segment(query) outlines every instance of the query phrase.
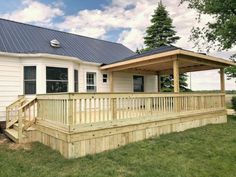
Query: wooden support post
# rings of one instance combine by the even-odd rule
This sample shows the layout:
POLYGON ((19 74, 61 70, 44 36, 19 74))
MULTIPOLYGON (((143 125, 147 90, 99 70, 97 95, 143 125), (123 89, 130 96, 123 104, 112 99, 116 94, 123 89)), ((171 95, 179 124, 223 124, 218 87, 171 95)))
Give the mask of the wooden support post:
POLYGON ((112 120, 116 120, 117 118, 117 99, 116 98, 112 98, 111 102, 112 116, 112 120))
POLYGON ((10 110, 7 106, 6 108, 6 128, 8 128, 8 124, 10 121, 10 116, 9 113, 10 115, 10 110))
POLYGON ((72 94, 68 93, 69 97, 68 95, 67 104, 67 123, 69 126, 69 131, 71 131, 74 124, 73 125, 74 121, 74 114, 75 116, 74 112, 74 108, 73 99, 71 99, 71 95, 72 94))
POLYGON ((114 92, 114 85, 113 81, 114 83, 113 76, 113 72, 110 72, 109 77, 110 87, 110 91, 111 93, 114 92))
POLYGON ((157 91, 160 92, 161 92, 161 75, 159 74, 157 74, 157 91))
MULTIPOLYGON (((117 103, 116 98, 111 98, 110 107, 112 115, 112 119, 115 120, 117 119, 117 103)), ((113 72, 110 72, 109 76, 110 88, 110 93, 113 93, 114 91, 114 83, 113 76, 113 72)))
POLYGON ((173 69, 174 83, 174 91, 175 93, 179 93, 180 88, 179 87, 179 61, 178 60, 174 60, 173 63, 173 69))
MULTIPOLYGON (((174 91, 175 93, 179 93, 180 90, 179 85, 179 62, 177 59, 173 61, 173 69, 174 85, 174 91)), ((180 101, 178 96, 177 95, 174 99, 174 108, 176 112, 180 112, 180 101)))
POLYGON ((225 79, 224 72, 224 68, 221 68, 220 71, 220 80, 221 88, 221 92, 225 92, 225 79))
POLYGON ((23 128, 23 124, 22 120, 23 122, 22 117, 22 109, 18 110, 18 143, 22 143, 23 133, 22 135, 23 131, 22 133, 23 128))

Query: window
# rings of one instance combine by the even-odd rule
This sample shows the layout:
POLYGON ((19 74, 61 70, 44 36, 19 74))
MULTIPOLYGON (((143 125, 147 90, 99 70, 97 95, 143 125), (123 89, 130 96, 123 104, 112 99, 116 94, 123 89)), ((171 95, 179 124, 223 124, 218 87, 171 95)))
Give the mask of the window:
POLYGON ((107 74, 103 74, 103 83, 107 83, 108 79, 108 75, 107 74))
POLYGON ((65 68, 47 67, 46 69, 46 73, 47 93, 65 92, 69 91, 68 90, 68 70, 69 69, 65 68))
POLYGON ((144 92, 144 77, 142 76, 133 76, 133 88, 134 92, 144 92))
POLYGON ((36 94, 36 66, 24 66, 24 94, 36 94))
POLYGON ((78 92, 78 70, 74 70, 74 92, 78 92))
POLYGON ((96 92, 96 73, 94 73, 88 72, 86 76, 87 90, 87 92, 96 92))

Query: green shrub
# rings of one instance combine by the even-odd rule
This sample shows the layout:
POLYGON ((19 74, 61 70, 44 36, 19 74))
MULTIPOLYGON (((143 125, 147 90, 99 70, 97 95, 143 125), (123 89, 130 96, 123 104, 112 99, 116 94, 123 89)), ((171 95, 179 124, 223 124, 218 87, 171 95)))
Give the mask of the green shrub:
POLYGON ((232 97, 232 101, 231 99, 232 104, 232 108, 236 111, 236 96, 232 97))

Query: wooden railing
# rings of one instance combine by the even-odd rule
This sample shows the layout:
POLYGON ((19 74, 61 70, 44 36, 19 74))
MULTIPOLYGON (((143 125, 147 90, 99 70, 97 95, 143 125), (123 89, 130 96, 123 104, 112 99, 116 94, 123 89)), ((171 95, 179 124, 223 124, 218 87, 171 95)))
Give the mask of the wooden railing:
POLYGON ((169 93, 164 94, 154 93, 93 93, 95 94, 87 93, 69 93, 65 94, 37 95, 38 107, 38 115, 39 119, 53 122, 65 125, 78 125, 91 124, 95 123, 121 120, 144 119, 150 117, 154 117, 158 119, 159 116, 192 112, 200 112, 204 111, 224 109, 225 105, 225 94, 221 93, 183 93, 179 94, 169 93))
POLYGON ((14 125, 16 122, 18 125, 18 142, 20 143, 22 142, 23 132, 29 128, 30 126, 34 124, 38 115, 37 114, 37 98, 34 98, 30 100, 26 100, 23 96, 22 98, 20 98, 16 101, 10 105, 6 108, 7 121, 6 126, 7 129, 14 125))
POLYGON ((21 107, 24 103, 25 102, 25 98, 22 96, 21 95, 18 99, 6 107, 6 128, 7 128, 11 127, 14 123, 18 121, 18 111, 19 107, 21 107))
POLYGON ((37 98, 33 98, 20 107, 18 109, 18 138, 19 143, 21 143, 23 138, 23 132, 32 125, 34 124, 37 116, 37 98))

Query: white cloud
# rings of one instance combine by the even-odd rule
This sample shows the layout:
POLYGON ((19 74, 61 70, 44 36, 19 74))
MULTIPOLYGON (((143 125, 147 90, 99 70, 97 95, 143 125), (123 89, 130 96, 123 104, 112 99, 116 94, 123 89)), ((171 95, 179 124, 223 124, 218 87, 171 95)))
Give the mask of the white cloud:
POLYGON ((51 23, 53 18, 57 16, 62 16, 63 14, 63 12, 58 6, 46 5, 40 2, 33 0, 25 0, 22 2, 23 8, 9 13, 1 14, 0 13, 0 17, 12 20, 28 23, 35 23, 46 24, 51 23))
POLYGON ((143 41, 143 34, 140 30, 134 29, 129 29, 131 30, 126 30, 121 33, 119 38, 118 41, 120 43, 122 43, 126 45, 127 46, 132 46, 132 50, 133 48, 134 50, 138 48, 140 49, 140 44, 136 43, 135 44, 133 40, 135 37, 136 41, 140 41, 142 45, 143 41))
POLYGON ((133 1, 135 0, 130 1, 122 0, 113 0, 111 4, 105 7, 101 10, 95 9, 97 10, 85 10, 79 11, 76 15, 66 16, 64 22, 55 25, 62 30, 64 30, 93 37, 101 38, 105 38, 107 33, 112 29, 121 28, 126 29, 120 35, 118 41, 129 47, 133 49, 142 46, 143 41, 143 37, 145 30, 146 26, 150 24, 150 18, 153 11, 156 6, 156 0, 151 0, 147 1, 145 0, 133 1), (130 5, 134 8, 125 9, 130 5), (91 29, 94 31, 91 34, 91 29), (132 33, 135 32, 136 36, 132 33), (123 38, 125 34, 126 38, 123 38))
MULTIPOLYGON (((219 70, 213 70, 209 71, 205 71, 195 72, 191 73, 191 80, 189 77, 189 82, 188 80, 189 86, 192 85, 192 89, 197 90, 220 90, 220 77, 219 70), (191 82, 191 84, 189 83, 191 82)), ((231 90, 236 89, 236 82, 235 84, 236 79, 228 80, 227 79, 225 80, 226 90, 231 90)))

